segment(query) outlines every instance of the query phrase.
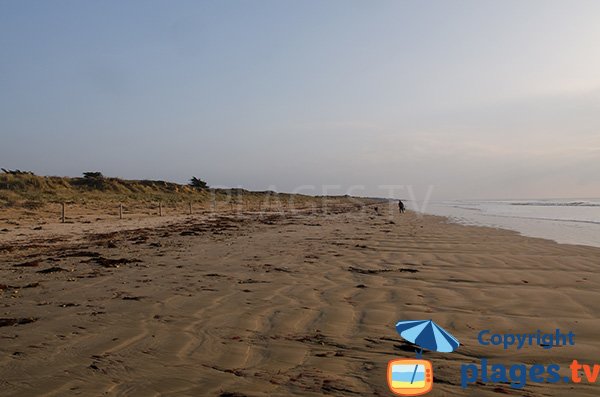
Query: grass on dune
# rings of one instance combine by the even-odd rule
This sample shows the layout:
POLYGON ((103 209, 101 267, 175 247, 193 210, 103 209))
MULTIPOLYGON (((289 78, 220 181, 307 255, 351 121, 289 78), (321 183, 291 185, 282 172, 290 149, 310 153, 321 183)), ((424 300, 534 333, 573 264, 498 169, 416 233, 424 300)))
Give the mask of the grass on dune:
MULTIPOLYGON (((155 180, 128 180, 112 177, 106 177, 99 173, 85 173, 83 177, 38 176, 28 172, 6 171, 0 174, 0 207, 6 208, 17 207, 32 209, 39 208, 47 204, 64 202, 68 203, 85 204, 97 202, 148 203, 162 202, 167 205, 174 205, 186 203, 200 203, 208 205, 213 202, 233 204, 249 204, 267 201, 285 203, 292 201, 297 205, 315 203, 322 198, 303 195, 269 192, 255 192, 242 189, 221 189, 201 188, 170 182, 155 180)), ((342 202, 344 197, 338 197, 342 202)))

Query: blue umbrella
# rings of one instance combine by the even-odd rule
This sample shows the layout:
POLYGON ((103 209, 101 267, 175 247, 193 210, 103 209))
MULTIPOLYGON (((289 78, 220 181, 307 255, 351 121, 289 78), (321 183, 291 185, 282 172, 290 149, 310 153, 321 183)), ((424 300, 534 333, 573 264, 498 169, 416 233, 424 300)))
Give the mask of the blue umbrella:
POLYGON ((439 326, 431 320, 419 320, 415 321, 399 321, 396 325, 396 329, 402 338, 420 347, 421 351, 417 354, 420 356, 423 348, 433 351, 442 352, 451 352, 459 347, 459 341, 449 333, 439 326))

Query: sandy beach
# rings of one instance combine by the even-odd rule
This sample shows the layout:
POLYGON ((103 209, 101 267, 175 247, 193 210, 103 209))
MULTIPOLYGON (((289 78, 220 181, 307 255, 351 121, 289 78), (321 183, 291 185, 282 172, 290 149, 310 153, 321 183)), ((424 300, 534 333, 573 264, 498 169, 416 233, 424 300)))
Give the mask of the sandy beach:
POLYGON ((460 384, 460 365, 486 358, 501 363, 561 364, 563 373, 573 359, 594 364, 600 356, 598 340, 600 279, 596 270, 600 249, 524 237, 510 231, 452 224, 440 217, 390 213, 372 208, 341 207, 329 211, 277 214, 219 214, 175 217, 138 228, 94 229, 93 224, 78 232, 73 225, 50 224, 40 236, 12 244, 4 235, 1 248, 0 287, 2 310, 0 317, 0 396, 43 395, 214 396, 365 395, 389 396, 384 374, 389 359, 414 357, 414 348, 400 338, 393 327, 398 320, 433 319, 458 338, 462 346, 452 354, 426 352, 424 358, 431 360, 436 378, 431 396, 488 396, 503 395, 534 396, 597 396, 597 385, 528 383, 521 391, 499 383, 472 384, 464 390, 460 384), (489 329, 505 332, 553 331, 558 328, 576 333, 576 345, 549 349, 530 345, 518 351, 477 343, 478 330, 489 329))
POLYGON ((600 1, 439 1, 252 1, 19 1, 0 2, 0 397, 188 397, 392 396, 411 397, 600 397, 600 51, 600 1))

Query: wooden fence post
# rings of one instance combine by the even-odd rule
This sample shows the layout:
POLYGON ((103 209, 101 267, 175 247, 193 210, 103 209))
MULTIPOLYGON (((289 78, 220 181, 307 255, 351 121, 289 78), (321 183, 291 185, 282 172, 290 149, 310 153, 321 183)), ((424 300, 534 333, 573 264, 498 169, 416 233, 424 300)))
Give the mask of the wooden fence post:
POLYGON ((159 202, 159 216, 162 216, 162 204, 163 203, 159 202))
POLYGON ((192 215, 192 202, 190 202, 189 205, 189 215, 192 215))
POLYGON ((63 203, 65 202, 61 203, 61 223, 65 223, 65 203, 63 203))
POLYGON ((123 219, 123 205, 121 202, 119 205, 119 219, 123 219))

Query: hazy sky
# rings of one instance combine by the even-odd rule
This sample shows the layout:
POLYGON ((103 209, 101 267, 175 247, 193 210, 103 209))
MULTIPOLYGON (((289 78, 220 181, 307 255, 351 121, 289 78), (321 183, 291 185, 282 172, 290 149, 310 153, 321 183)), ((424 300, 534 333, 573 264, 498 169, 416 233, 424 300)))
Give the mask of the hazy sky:
POLYGON ((419 196, 433 184, 433 199, 456 198, 600 197, 600 1, 483 1, 181 1, 50 1, 0 0, 0 166, 50 175, 79 175, 84 171, 102 171, 105 175, 186 182, 193 174, 207 180, 209 184, 290 191, 304 185, 318 185, 311 193, 320 193, 323 185, 342 185, 328 192, 343 193, 352 185, 365 185, 365 191, 354 187, 353 194, 385 195, 378 185, 412 185, 419 196))

